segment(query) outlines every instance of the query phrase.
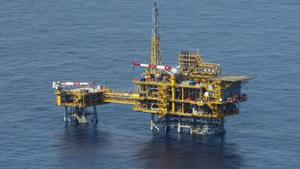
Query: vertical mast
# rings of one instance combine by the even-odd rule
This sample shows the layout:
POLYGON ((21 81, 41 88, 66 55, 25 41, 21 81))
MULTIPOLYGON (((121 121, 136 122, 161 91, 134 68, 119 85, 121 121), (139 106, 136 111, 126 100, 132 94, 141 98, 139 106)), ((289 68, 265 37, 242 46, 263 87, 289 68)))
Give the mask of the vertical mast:
MULTIPOLYGON (((155 2, 154 5, 152 17, 152 32, 151 49, 151 64, 159 65, 161 64, 160 41, 160 36, 158 34, 158 18, 159 14, 158 12, 158 8, 155 2)), ((157 73, 157 70, 155 69, 151 72, 156 73, 157 73)))

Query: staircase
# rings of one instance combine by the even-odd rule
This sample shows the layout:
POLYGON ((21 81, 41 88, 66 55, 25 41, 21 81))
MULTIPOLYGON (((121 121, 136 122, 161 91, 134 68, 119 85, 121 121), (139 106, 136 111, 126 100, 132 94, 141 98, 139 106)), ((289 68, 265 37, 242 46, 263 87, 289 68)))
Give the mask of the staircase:
POLYGON ((158 105, 159 111, 158 109, 158 114, 162 116, 166 115, 168 111, 168 103, 169 105, 168 101, 170 97, 168 93, 169 87, 170 86, 164 85, 163 86, 159 86, 158 89, 158 96, 159 100, 158 105))

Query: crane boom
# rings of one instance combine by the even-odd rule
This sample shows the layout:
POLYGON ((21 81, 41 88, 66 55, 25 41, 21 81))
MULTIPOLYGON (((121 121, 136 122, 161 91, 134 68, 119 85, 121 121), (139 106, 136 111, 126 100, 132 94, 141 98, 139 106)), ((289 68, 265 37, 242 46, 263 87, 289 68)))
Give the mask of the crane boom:
POLYGON ((148 64, 144 64, 136 62, 134 62, 131 64, 135 67, 142 67, 152 69, 158 69, 164 71, 170 75, 173 76, 179 71, 179 68, 171 66, 163 65, 148 64))

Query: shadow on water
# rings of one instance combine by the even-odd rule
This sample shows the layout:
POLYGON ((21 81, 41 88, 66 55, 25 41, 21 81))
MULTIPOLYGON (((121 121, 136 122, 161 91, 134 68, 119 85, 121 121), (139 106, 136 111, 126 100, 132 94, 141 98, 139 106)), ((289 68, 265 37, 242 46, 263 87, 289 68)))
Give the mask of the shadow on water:
MULTIPOLYGON (((130 141, 129 146, 126 141, 115 142, 113 136, 92 126, 73 126, 71 127, 66 127, 62 134, 59 136, 58 143, 60 149, 59 164, 63 168, 110 168, 113 166, 116 168, 128 168, 161 169, 171 168, 174 169, 180 169, 184 168, 189 169, 220 169, 224 168, 237 169, 244 165, 243 162, 242 156, 237 153, 236 149, 238 149, 237 145, 225 141, 226 135, 204 137, 202 136, 192 136, 188 134, 179 134, 172 132, 166 134, 162 133, 153 133, 153 135, 149 137, 147 136, 140 140, 130 141)), ((120 139, 129 141, 127 134, 125 138, 123 134, 120 139)))
POLYGON ((98 157, 99 150, 105 150, 105 147, 109 146, 109 134, 105 132, 97 130, 97 126, 82 126, 66 126, 64 131, 59 139, 59 145, 61 145, 60 156, 60 164, 64 168, 77 168, 96 165, 96 160, 94 159, 98 157))
POLYGON ((225 138, 226 135, 205 137, 201 136, 192 136, 185 134, 170 133, 168 134, 153 134, 153 138, 147 143, 141 149, 137 155, 137 160, 141 160, 144 163, 142 168, 151 169, 166 169, 164 168, 180 169, 184 168, 191 169, 213 169, 232 168, 230 169, 240 168, 242 165, 242 157, 236 153, 235 149, 236 145, 228 143, 226 143, 225 138))

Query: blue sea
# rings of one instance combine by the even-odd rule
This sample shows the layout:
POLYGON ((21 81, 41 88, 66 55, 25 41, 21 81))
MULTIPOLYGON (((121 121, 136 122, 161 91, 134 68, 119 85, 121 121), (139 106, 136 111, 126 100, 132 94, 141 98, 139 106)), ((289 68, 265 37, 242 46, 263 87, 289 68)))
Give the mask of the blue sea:
POLYGON ((157 1, 160 9, 159 26, 163 63, 169 65, 177 65, 177 55, 182 50, 199 50, 206 61, 220 63, 224 75, 256 75, 255 79, 250 81, 242 90, 248 94, 249 100, 240 106, 241 112, 238 116, 228 117, 225 124, 226 133, 222 136, 205 137, 173 132, 152 133, 149 128, 150 115, 132 111, 130 106, 118 105, 98 106, 99 120, 98 126, 65 126, 63 119, 63 109, 55 106, 55 95, 51 85, 52 81, 95 81, 119 90, 130 90, 134 89, 131 79, 139 75, 131 69, 131 61, 138 61, 147 64, 150 60, 151 18, 153 1, 100 0, 0 0, 0 169, 7 169, 203 169, 272 169, 293 169, 300 168, 300 0, 233 0, 229 1, 213 0, 171 0, 157 1))

